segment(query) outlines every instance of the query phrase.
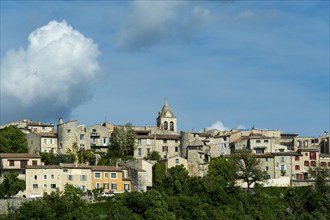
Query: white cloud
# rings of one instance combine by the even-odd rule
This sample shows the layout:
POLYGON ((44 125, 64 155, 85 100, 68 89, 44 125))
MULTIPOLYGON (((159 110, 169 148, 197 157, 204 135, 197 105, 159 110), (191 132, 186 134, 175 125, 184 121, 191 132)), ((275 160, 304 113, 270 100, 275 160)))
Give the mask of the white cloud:
POLYGON ((47 115, 47 113, 55 113, 54 117, 58 117, 59 114, 68 115, 72 109, 85 101, 89 98, 89 88, 93 79, 95 79, 99 69, 99 65, 97 59, 100 53, 97 46, 92 39, 86 37, 78 31, 74 29, 64 21, 60 22, 55 21, 51 21, 46 25, 38 28, 31 33, 28 38, 29 42, 27 49, 9 50, 1 61, 1 95, 3 99, 1 107, 2 120, 6 120, 14 112, 22 117, 27 117, 31 115, 47 115))
POLYGON ((221 131, 230 130, 229 128, 224 126, 224 125, 221 121, 217 121, 214 123, 209 127, 206 129, 209 130, 216 129, 221 131))
POLYGON ((162 43, 173 39, 174 37, 185 38, 190 35, 207 22, 210 16, 210 11, 199 6, 195 6, 184 1, 132 1, 132 12, 127 17, 123 25, 116 35, 116 41, 118 48, 126 50, 134 50, 148 47, 162 43))

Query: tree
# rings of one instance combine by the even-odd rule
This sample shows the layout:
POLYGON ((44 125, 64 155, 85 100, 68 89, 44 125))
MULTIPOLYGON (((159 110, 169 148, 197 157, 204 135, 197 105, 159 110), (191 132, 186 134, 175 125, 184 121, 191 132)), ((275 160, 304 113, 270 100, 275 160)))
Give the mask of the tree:
POLYGON ((132 156, 134 155, 134 151, 135 143, 136 133, 133 129, 131 123, 129 123, 124 126, 116 127, 111 135, 110 145, 109 149, 109 153, 108 153, 110 157, 115 156, 132 156))
POLYGON ((220 157, 212 159, 209 165, 208 176, 211 176, 218 177, 224 181, 227 185, 234 186, 237 179, 237 172, 238 168, 235 160, 231 157, 225 158, 227 157, 221 156, 220 157))
POLYGON ((0 198, 7 198, 15 195, 20 191, 26 190, 25 189, 25 181, 18 178, 18 174, 13 173, 9 173, 4 175, 4 179, 2 183, 0 185, 0 198))
POLYGON ((89 162, 90 165, 95 165, 96 158, 95 155, 92 150, 86 150, 82 149, 78 151, 78 161, 80 164, 84 163, 89 162))
POLYGON ((53 152, 47 153, 49 152, 40 152, 39 154, 41 157, 41 161, 44 162, 45 165, 53 165, 55 164, 56 156, 53 152))
POLYGON ((265 174, 266 173, 261 170, 260 160, 257 159, 254 154, 253 154, 248 150, 244 149, 236 152, 233 154, 233 158, 235 161, 237 165, 238 169, 238 179, 241 179, 248 184, 247 185, 248 190, 250 190, 250 187, 252 183, 263 180, 265 174))
POLYGON ((161 160, 161 156, 158 151, 153 151, 151 154, 144 158, 147 160, 154 160, 158 161, 161 160))
POLYGON ((76 219, 81 219, 86 220, 91 219, 95 219, 95 214, 89 207, 88 203, 82 198, 83 194, 82 190, 78 188, 68 184, 65 185, 65 189, 62 193, 58 190, 53 192, 49 195, 46 195, 42 198, 25 202, 16 212, 13 219, 69 219, 67 220, 76 219))
POLYGON ((1 130, 0 131, 0 153, 27 153, 28 151, 28 144, 25 135, 21 130, 14 126, 8 126, 1 130))

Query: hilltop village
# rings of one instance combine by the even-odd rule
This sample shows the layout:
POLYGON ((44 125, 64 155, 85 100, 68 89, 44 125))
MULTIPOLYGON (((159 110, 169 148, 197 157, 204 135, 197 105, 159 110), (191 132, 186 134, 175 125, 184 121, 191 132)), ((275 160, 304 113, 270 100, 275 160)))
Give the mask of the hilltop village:
MULTIPOLYGON (((0 175, 15 172, 26 182, 26 189, 24 193, 25 197, 42 197, 45 193, 49 194, 57 188, 63 190, 66 183, 80 187, 84 191, 102 188, 105 193, 114 194, 129 191, 135 191, 144 192, 153 187, 154 175, 153 168, 155 164, 163 164, 166 170, 181 164, 188 172, 190 176, 198 176, 203 177, 207 175, 209 162, 213 159, 221 156, 225 157, 245 148, 255 155, 260 161, 261 168, 268 176, 262 184, 266 187, 279 186, 306 186, 312 184, 310 168, 319 166, 330 168, 330 135, 326 132, 318 137, 302 137, 297 134, 283 133, 279 130, 241 129, 233 129, 229 131, 211 130, 205 129, 201 132, 177 131, 178 121, 176 116, 166 101, 156 120, 156 125, 150 126, 131 126, 135 133, 135 139, 133 159, 116 161, 115 165, 109 166, 102 166, 97 163, 99 155, 108 152, 113 132, 117 126, 110 123, 105 123, 86 126, 75 120, 66 122, 60 117, 57 125, 27 120, 12 122, 1 126, 0 130, 10 126, 15 126, 25 133, 28 145, 28 153, 0 153, 0 175), (56 165, 46 165, 41 159, 40 153, 51 153, 55 155, 81 150, 92 150, 96 156, 96 161, 93 165, 86 161, 79 163, 63 163, 56 165), (150 155, 157 151, 161 160, 150 160, 150 155)), ((240 187, 247 187, 242 182, 240 187)))

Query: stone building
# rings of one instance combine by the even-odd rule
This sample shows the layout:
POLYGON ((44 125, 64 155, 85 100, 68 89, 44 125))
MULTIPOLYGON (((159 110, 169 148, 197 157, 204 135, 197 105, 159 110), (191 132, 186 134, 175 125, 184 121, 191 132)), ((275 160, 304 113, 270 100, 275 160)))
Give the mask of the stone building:
POLYGON ((55 154, 57 154, 58 153, 57 134, 52 132, 46 133, 36 133, 32 132, 28 134, 27 133, 26 137, 28 144, 29 153, 48 152, 48 153, 52 152, 55 154))
POLYGON ((36 122, 26 119, 22 119, 24 120, 20 120, 2 125, 0 126, 0 130, 8 126, 14 126, 20 129, 23 133, 27 134, 31 132, 38 133, 47 133, 51 132, 54 133, 54 126, 52 123, 48 124, 42 123, 40 121, 36 122))
POLYGON ((175 156, 180 156, 180 136, 177 132, 177 119, 174 113, 168 105, 167 100, 163 107, 156 120, 157 122, 157 126, 134 126, 133 128, 136 132, 136 144, 134 152, 134 157, 137 159, 141 159, 146 157, 150 155, 154 151, 158 151, 162 158, 167 158, 175 156))
POLYGON ((63 121, 61 117, 59 120, 59 124, 57 125, 58 141, 58 153, 62 153, 63 154, 67 153, 69 149, 72 149, 73 144, 76 143, 79 149, 90 149, 90 136, 88 135, 86 127, 83 125, 78 125, 77 120, 75 120, 63 123, 63 121))
POLYGON ((27 165, 41 165, 41 156, 37 155, 38 154, 20 153, 1 153, 0 156, 0 176, 7 173, 18 173, 20 178, 24 178, 25 176, 25 169, 27 165))

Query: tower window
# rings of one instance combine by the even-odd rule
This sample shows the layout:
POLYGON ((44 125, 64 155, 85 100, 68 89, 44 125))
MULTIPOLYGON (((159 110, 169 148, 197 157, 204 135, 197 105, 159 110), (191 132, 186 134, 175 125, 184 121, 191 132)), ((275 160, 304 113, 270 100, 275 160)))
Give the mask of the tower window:
POLYGON ((166 120, 164 123, 164 129, 167 130, 168 128, 168 122, 166 120))
POLYGON ((173 131, 174 131, 174 124, 171 120, 170 125, 170 130, 173 131))

